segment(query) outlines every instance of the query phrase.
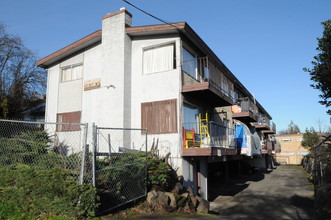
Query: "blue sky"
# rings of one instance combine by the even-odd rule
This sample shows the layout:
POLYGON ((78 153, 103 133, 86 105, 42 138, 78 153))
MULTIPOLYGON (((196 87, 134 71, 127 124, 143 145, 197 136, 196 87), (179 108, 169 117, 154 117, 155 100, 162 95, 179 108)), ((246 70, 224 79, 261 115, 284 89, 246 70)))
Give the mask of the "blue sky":
MULTIPOLYGON (((186 21, 209 46, 216 54, 265 108, 273 118, 278 130, 286 129, 291 120, 300 127, 302 131, 312 126, 318 129, 318 120, 323 130, 330 126, 330 117, 326 113, 326 108, 318 103, 319 92, 310 87, 311 82, 307 73, 303 72, 303 67, 311 67, 311 62, 316 54, 317 42, 316 38, 322 36, 323 26, 319 23, 331 18, 331 0, 323 0, 206 0, 202 1, 192 0, 131 0, 132 3, 158 17, 170 22, 186 21)), ((23 40, 26 46, 37 53, 39 58, 46 56, 101 28, 101 17, 108 13, 117 11, 123 6, 133 14, 133 26, 160 23, 119 0, 56 0, 1 0, 0 15, 0 21, 7 25, 7 32, 20 36, 23 40)))

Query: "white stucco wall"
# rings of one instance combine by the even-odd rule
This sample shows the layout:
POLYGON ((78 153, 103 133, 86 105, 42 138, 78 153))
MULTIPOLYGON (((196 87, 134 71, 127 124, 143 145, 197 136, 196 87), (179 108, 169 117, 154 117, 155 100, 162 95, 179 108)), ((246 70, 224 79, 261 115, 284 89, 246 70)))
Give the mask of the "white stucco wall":
POLYGON ((177 133, 166 134, 148 135, 148 147, 151 147, 154 139, 155 143, 158 138, 158 149, 161 156, 164 156, 170 152, 170 163, 175 169, 179 169, 177 173, 181 174, 181 165, 182 159, 180 153, 180 135, 181 131, 180 120, 181 111, 180 113, 181 99, 180 88, 181 84, 180 79, 180 68, 178 67, 180 63, 180 41, 179 37, 161 37, 157 39, 141 39, 132 41, 132 75, 131 120, 131 127, 141 128, 141 103, 173 99, 177 99, 177 133), (153 46, 168 44, 169 43, 175 43, 176 53, 176 64, 177 68, 170 71, 167 71, 144 75, 143 72, 143 49, 153 46))
POLYGON ((56 65, 49 69, 48 70, 47 85, 46 100, 45 121, 48 122, 56 122, 57 107, 58 101, 58 92, 59 86, 58 88, 59 83, 60 77, 59 78, 60 70, 59 65, 56 65))

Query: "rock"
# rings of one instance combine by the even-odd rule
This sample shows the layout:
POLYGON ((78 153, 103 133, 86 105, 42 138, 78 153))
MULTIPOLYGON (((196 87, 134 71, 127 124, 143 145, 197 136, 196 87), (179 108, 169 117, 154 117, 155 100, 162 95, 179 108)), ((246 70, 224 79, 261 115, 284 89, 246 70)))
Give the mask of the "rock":
POLYGON ((158 191, 157 197, 155 198, 155 202, 160 205, 163 206, 167 206, 168 204, 169 198, 164 192, 158 191))
POLYGON ((152 200, 154 200, 156 198, 157 194, 158 193, 154 190, 151 191, 147 193, 147 198, 146 199, 149 204, 153 203, 152 202, 152 200))
POLYGON ((186 206, 187 201, 187 197, 184 197, 180 195, 177 195, 176 198, 177 206, 180 208, 182 208, 186 206))
POLYGON ((193 190, 190 186, 188 187, 187 188, 187 192, 191 195, 193 196, 194 195, 193 190))
POLYGON ((189 194, 189 196, 193 206, 196 208, 197 208, 198 204, 198 200, 195 198, 193 194, 189 194))
POLYGON ((199 201, 197 208, 197 212, 200 213, 208 214, 210 206, 210 203, 206 200, 198 196, 194 197, 199 201))
POLYGON ((187 198, 189 197, 189 193, 185 192, 187 193, 182 193, 181 196, 187 198))
POLYGON ((172 191, 173 193, 177 193, 178 194, 183 188, 182 184, 179 182, 178 181, 175 185, 173 190, 172 191))
POLYGON ((169 197, 170 201, 170 207, 175 208, 177 208, 177 204, 175 195, 174 194, 169 192, 165 192, 165 195, 169 197))
POLYGON ((168 205, 169 199, 169 198, 164 192, 152 190, 147 195, 147 201, 150 205, 155 206, 162 206, 164 207, 168 205))

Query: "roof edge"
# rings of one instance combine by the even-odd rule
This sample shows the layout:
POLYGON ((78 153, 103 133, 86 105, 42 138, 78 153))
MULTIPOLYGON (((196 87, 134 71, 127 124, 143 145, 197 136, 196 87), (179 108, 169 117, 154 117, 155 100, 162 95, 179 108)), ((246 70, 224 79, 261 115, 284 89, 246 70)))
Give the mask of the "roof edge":
POLYGON ((55 58, 68 52, 71 50, 76 48, 92 40, 93 39, 102 35, 102 31, 100 30, 98 30, 88 35, 73 43, 51 54, 41 59, 36 62, 36 65, 43 68, 47 67, 48 65, 44 64, 49 61, 50 61, 55 58))

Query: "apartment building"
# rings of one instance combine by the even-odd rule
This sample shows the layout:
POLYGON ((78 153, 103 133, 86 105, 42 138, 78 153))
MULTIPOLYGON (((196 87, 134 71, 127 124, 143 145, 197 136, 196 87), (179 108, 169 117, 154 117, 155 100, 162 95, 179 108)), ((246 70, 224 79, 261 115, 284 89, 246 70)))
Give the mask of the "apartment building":
POLYGON ((276 138, 281 145, 282 151, 277 153, 276 156, 277 162, 283 164, 294 164, 296 165, 301 164, 302 160, 305 155, 309 154, 309 150, 305 148, 301 145, 303 137, 303 134, 286 134, 282 135, 277 135, 276 138))
MULTIPOLYGON (((269 122, 272 118, 269 114, 187 23, 183 22, 132 27, 132 15, 124 7, 119 11, 102 16, 102 29, 95 32, 38 61, 37 65, 48 70, 47 97, 45 121, 95 123, 100 126, 127 128, 148 128, 148 143, 158 139, 157 148, 161 156, 170 153, 170 164, 184 179, 184 184, 191 187, 204 198, 208 200, 208 169, 216 163, 225 163, 234 159, 248 159, 258 167, 267 168, 274 145, 273 136, 276 132, 275 124, 269 122)), ((67 131, 59 129, 59 133, 67 131)))

